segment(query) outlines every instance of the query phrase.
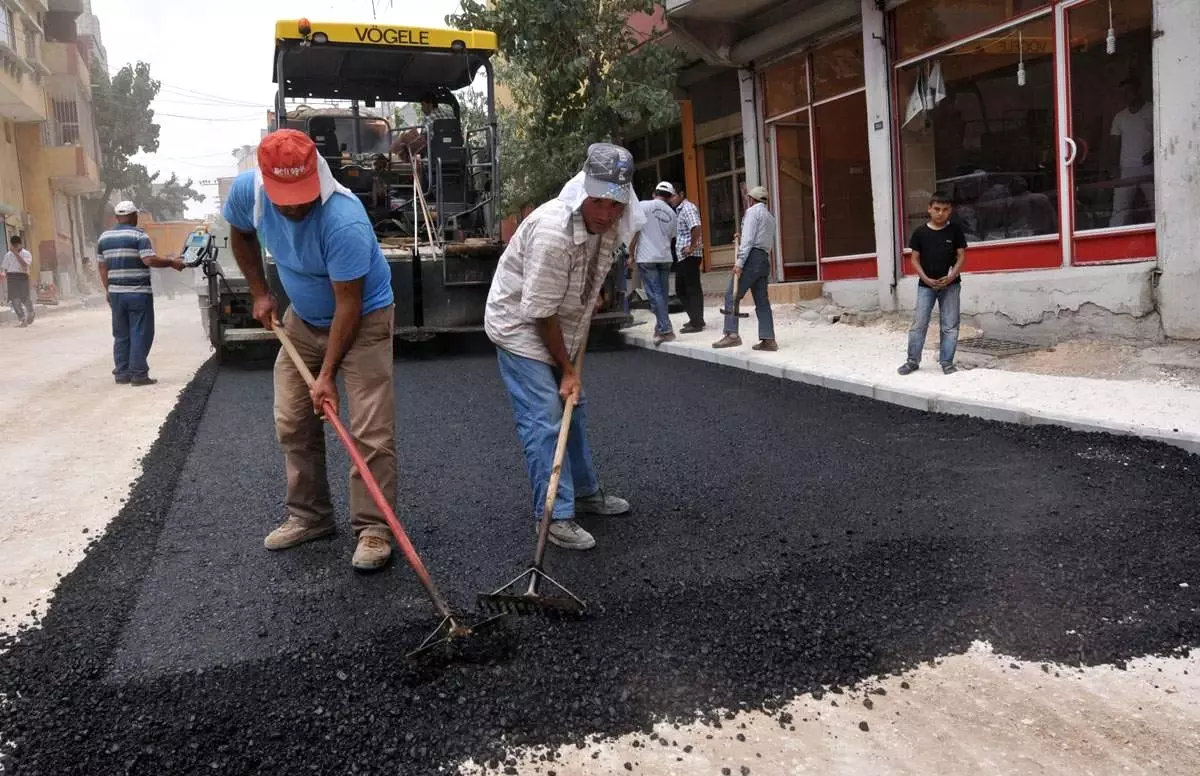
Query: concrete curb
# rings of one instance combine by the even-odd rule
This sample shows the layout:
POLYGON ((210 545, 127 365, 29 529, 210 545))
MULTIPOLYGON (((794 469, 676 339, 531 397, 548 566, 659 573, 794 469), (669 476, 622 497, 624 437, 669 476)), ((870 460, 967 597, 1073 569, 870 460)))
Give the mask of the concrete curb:
POLYGON ((1026 426, 1054 425, 1077 431, 1132 436, 1177 447, 1194 454, 1200 454, 1200 433, 1166 431, 1096 418, 1025 409, 1001 402, 993 402, 945 396, 934 392, 886 386, 867 380, 825 374, 793 365, 757 359, 740 350, 720 350, 690 347, 676 341, 654 346, 651 334, 625 331, 622 335, 626 344, 650 350, 717 364, 882 401, 917 410, 972 417, 1026 426))

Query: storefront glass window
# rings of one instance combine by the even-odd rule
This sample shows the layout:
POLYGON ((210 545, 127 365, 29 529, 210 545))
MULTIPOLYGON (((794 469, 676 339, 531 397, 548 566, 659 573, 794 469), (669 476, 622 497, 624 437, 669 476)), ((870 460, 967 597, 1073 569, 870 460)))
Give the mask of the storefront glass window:
POLYGON ((809 112, 806 110, 773 124, 776 147, 778 199, 777 209, 784 266, 812 265, 814 269, 817 262, 816 233, 814 218, 814 197, 809 112))
POLYGON ((1024 14, 1050 5, 1052 0, 911 0, 895 9, 895 36, 899 59, 906 59, 955 40, 978 32, 1024 14))
POLYGON ((706 179, 706 187, 710 245, 714 247, 732 245, 734 233, 738 230, 742 214, 741 191, 745 184, 743 136, 739 134, 733 137, 720 139, 706 144, 702 147, 706 179), (735 160, 741 160, 738 167, 733 166, 735 160))
POLYGON ((1054 234, 1058 228, 1056 132, 1054 124, 1055 82, 1053 21, 1047 16, 976 40, 900 70, 898 81, 906 226, 909 231, 927 220, 928 197, 938 189, 950 194, 956 203, 955 216, 972 242, 1054 234), (1024 77, 1018 74, 1023 61, 1024 77))
POLYGON ((807 55, 797 55, 766 69, 764 80, 764 94, 766 117, 774 117, 808 104, 807 69, 807 55))
POLYGON ((1068 12, 1071 75, 1072 135, 1078 149, 1074 164, 1076 229, 1083 230, 1153 223, 1155 198, 1153 157, 1152 88, 1152 0, 1125 0, 1113 6, 1113 25, 1116 38, 1115 53, 1107 53, 1106 39, 1109 26, 1108 3, 1096 2, 1071 8, 1068 12))
POLYGON ((873 201, 865 92, 861 92, 817 106, 814 110, 816 123, 822 236, 822 255, 826 257, 875 253, 873 201))
POLYGON ((864 55, 861 35, 855 35, 816 50, 812 55, 813 79, 813 101, 820 101, 863 87, 865 83, 863 59, 864 55))
POLYGON ((636 167, 634 177, 634 188, 640 199, 650 199, 657 183, 664 180, 672 182, 683 180, 684 170, 682 147, 682 133, 680 125, 674 125, 670 128, 636 138, 628 142, 627 146, 634 155, 636 167), (634 149, 641 151, 640 156, 634 149))

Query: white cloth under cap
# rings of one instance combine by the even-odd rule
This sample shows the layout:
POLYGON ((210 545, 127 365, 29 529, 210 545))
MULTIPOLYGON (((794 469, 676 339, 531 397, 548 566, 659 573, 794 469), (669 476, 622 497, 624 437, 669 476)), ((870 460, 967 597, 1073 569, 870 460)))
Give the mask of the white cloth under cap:
MULTIPOLYGON (((629 200, 617 225, 617 243, 628 243, 645 223, 645 217, 640 208, 636 207, 636 200, 632 185, 627 185, 629 200)), ((577 211, 589 195, 586 191, 584 186, 586 175, 582 170, 564 186, 557 199, 564 202, 571 208, 571 212, 577 211)))
MULTIPOLYGON (((346 187, 336 181, 326 160, 318 155, 317 160, 317 171, 320 183, 320 198, 323 205, 335 194, 341 194, 359 201, 356 195, 346 187)), ((255 168, 255 175, 254 222, 256 229, 260 223, 264 210, 264 204, 267 199, 261 168, 255 168)))

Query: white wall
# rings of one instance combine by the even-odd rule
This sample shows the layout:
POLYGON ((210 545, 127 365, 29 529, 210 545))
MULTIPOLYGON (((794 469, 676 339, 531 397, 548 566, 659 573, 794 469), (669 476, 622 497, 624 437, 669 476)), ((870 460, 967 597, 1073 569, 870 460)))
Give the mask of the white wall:
POLYGON ((1154 45, 1154 96, 1156 135, 1155 163, 1158 255, 1162 273, 1158 293, 1164 331, 1170 337, 1200 339, 1200 117, 1200 3, 1196 0, 1155 0, 1154 30, 1161 32, 1154 45))

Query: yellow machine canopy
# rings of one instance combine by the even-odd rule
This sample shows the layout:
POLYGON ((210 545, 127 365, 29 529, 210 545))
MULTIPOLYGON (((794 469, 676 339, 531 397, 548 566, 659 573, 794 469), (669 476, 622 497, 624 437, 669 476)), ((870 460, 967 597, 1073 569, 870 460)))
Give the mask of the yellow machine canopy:
POLYGON ((426 93, 458 90, 469 86, 497 49, 497 38, 493 32, 408 27, 368 23, 363 24, 311 22, 303 19, 277 22, 273 82, 280 85, 281 97, 375 101, 416 102, 426 93))

